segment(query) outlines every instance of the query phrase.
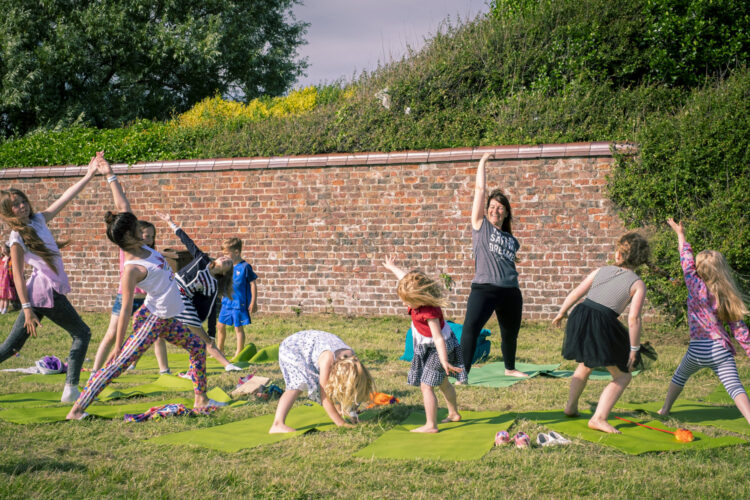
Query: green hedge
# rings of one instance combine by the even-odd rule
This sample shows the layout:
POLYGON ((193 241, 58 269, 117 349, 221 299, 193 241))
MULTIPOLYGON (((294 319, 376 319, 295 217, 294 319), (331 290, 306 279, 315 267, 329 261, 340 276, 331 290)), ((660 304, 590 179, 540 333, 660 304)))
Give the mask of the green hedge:
POLYGON ((623 217, 631 227, 650 226, 656 228, 652 239, 654 267, 645 275, 653 303, 661 305, 676 318, 682 318, 686 295, 682 282, 676 238, 664 222, 668 216, 684 221, 687 238, 696 251, 711 249, 721 251, 737 273, 739 283, 746 291, 750 286, 750 217, 747 212, 750 204, 750 72, 744 68, 722 83, 693 91, 680 111, 672 115, 655 117, 640 129, 635 137, 640 146, 639 157, 621 158, 610 180, 610 195, 622 211, 623 217))

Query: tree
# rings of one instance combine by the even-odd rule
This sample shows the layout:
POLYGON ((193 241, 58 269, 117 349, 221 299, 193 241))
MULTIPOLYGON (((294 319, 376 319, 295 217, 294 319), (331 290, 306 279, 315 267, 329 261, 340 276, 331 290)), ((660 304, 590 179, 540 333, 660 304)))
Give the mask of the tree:
POLYGON ((137 118, 164 119, 175 113, 183 112, 201 99, 218 93, 226 97, 250 99, 263 95, 281 95, 306 68, 306 61, 295 61, 297 47, 302 44, 307 24, 295 20, 289 13, 296 0, 44 0, 33 1, 0 0, 3 19, 0 24, 0 135, 23 134, 39 127, 52 128, 78 123, 100 127, 114 127, 137 118))

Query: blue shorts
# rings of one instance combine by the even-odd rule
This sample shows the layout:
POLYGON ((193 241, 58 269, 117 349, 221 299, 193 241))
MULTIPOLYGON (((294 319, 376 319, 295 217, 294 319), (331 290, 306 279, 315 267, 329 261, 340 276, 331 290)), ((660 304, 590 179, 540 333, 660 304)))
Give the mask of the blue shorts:
POLYGON ((219 314, 218 322, 225 325, 234 326, 243 326, 251 324, 251 320, 247 309, 230 309, 222 308, 219 314))
MULTIPOLYGON (((113 304, 112 309, 112 315, 119 316, 121 312, 122 306, 122 294, 118 293, 113 304)), ((140 306, 144 304, 145 298, 133 298, 133 306, 132 310, 131 315, 135 313, 140 306)))

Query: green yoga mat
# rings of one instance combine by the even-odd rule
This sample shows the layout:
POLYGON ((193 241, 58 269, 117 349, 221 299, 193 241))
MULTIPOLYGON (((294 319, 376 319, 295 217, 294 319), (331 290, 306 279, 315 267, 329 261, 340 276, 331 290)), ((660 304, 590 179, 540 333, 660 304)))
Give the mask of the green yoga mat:
MULTIPOLYGON (((117 389, 113 389, 109 386, 102 390, 97 399, 102 402, 118 399, 127 398, 137 396, 152 396, 168 392, 180 392, 193 391, 193 384, 190 380, 170 375, 161 375, 157 380, 152 383, 128 388, 117 389)), ((208 397, 218 402, 227 403, 232 400, 222 389, 217 387, 212 389, 207 392, 208 397)))
MULTIPOLYGON (((185 350, 181 352, 168 353, 168 362, 170 370, 174 373, 188 371, 190 362, 189 355, 185 350)), ((140 358, 136 366, 136 370, 158 370, 159 366, 155 356, 151 355, 147 355, 140 358)), ((206 366, 207 372, 223 372, 224 368, 219 362, 210 356, 206 357, 206 366)))
POLYGON ((258 351, 253 357, 248 360, 248 363, 253 364, 269 363, 274 362, 279 360, 279 344, 269 346, 258 351))
POLYGON ((709 394, 703 398, 698 398, 704 401, 709 403, 729 405, 734 405, 733 399, 731 398, 722 384, 720 384, 709 394))
MULTIPOLYGON (((641 427, 630 423, 615 419, 612 413, 608 422, 623 433, 621 434, 610 434, 594 430, 588 428, 587 423, 592 414, 584 414, 575 418, 566 417, 562 411, 520 412, 516 417, 534 421, 568 437, 572 437, 615 448, 627 454, 636 455, 649 452, 666 451, 676 451, 715 448, 746 443, 744 439, 730 436, 716 438, 694 431, 695 440, 690 443, 682 443, 677 441, 673 435, 641 427)), ((655 427, 672 431, 676 429, 667 427, 657 421, 646 421, 623 414, 623 418, 655 427)))
MULTIPOLYGON (((32 408, 26 407, 0 411, 0 419, 17 424, 29 424, 48 423, 64 421, 66 416, 70 410, 71 405, 32 408)), ((193 400, 181 397, 160 402, 144 402, 120 405, 92 405, 86 410, 89 414, 97 417, 110 419, 121 418, 126 414, 137 414, 145 412, 152 407, 172 403, 180 403, 192 408, 193 400)))
MULTIPOLYGON (((736 406, 716 406, 697 401, 683 400, 677 400, 671 410, 669 417, 685 424, 690 424, 710 426, 733 432, 750 436, 750 426, 736 406)), ((618 403, 617 407, 633 411, 644 410, 655 418, 664 419, 655 412, 663 406, 663 401, 646 403, 618 403)))
MULTIPOLYGON (((574 372, 573 370, 554 370, 540 373, 540 375, 545 376, 557 378, 568 378, 573 376, 574 372)), ((595 370, 590 373, 589 380, 612 380, 611 374, 605 370, 595 370)), ((637 370, 630 373, 633 377, 637 376, 642 371, 637 370)))
POLYGON ((0 396, 0 408, 33 407, 59 404, 62 395, 62 391, 47 391, 43 392, 36 392, 24 393, 6 394, 0 396))
MULTIPOLYGON (((26 383, 35 383, 48 384, 62 387, 66 379, 66 374, 54 374, 50 375, 35 374, 31 375, 26 375, 18 379, 19 382, 26 383)), ((135 374, 125 372, 111 383, 128 384, 139 384, 153 382, 158 376, 154 374, 135 374)), ((91 373, 88 372, 81 372, 81 384, 85 384, 85 381, 91 373)))
MULTIPOLYGON (((425 415, 421 412, 414 412, 399 425, 384 434, 371 444, 354 454, 355 457, 376 458, 409 459, 413 460, 424 459, 458 461, 479 460, 493 447, 495 434, 501 430, 507 430, 515 419, 515 415, 508 413, 463 411, 461 422, 438 424, 439 432, 435 434, 414 433, 410 430, 425 425, 425 415)), ((437 419, 442 420, 447 414, 447 410, 439 410, 437 419)))
MULTIPOLYGON (((468 385, 472 386, 493 387, 507 387, 527 379, 524 378, 514 377, 505 375, 505 368, 503 363, 495 362, 479 366, 473 367, 469 374, 468 385)), ((529 363, 519 363, 516 363, 516 369, 525 373, 531 378, 547 372, 552 372, 558 368, 559 364, 540 365, 529 363)), ((451 380, 455 383, 455 378, 451 380)))
MULTIPOLYGON (((54 401, 39 401, 47 406, 34 406, 27 404, 19 404, 9 409, 0 411, 0 419, 10 422, 20 424, 46 423, 64 421, 66 416, 70 409, 71 404, 59 405, 60 393, 30 393, 36 395, 54 395, 54 401), (54 406, 48 406, 53 403, 58 403, 54 406)), ((171 403, 180 403, 192 408, 193 404, 193 398, 175 397, 165 401, 155 401, 113 405, 92 404, 86 411, 90 414, 102 418, 122 418, 126 413, 135 414, 142 413, 153 407, 171 403)), ((221 388, 215 388, 207 392, 207 396, 217 402, 224 403, 231 407, 248 404, 244 401, 233 401, 221 388)))
POLYGON ((265 444, 275 443, 287 439, 315 430, 324 431, 336 426, 331 421, 324 409, 320 405, 294 407, 287 416, 286 423, 298 432, 283 434, 267 434, 275 415, 270 414, 204 429, 200 429, 164 435, 148 440, 148 443, 195 446, 226 452, 235 452, 245 449, 252 448, 265 444))

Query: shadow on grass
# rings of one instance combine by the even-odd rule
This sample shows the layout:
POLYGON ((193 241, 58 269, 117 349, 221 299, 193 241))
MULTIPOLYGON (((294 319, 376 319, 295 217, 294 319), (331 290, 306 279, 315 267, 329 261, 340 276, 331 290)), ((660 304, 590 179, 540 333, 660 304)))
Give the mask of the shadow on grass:
POLYGON ((26 473, 30 473, 42 471, 67 472, 74 471, 81 472, 89 469, 85 466, 74 462, 50 459, 48 458, 22 458, 15 462, 9 462, 0 464, 0 472, 9 475, 17 475, 26 473))

